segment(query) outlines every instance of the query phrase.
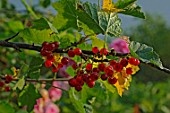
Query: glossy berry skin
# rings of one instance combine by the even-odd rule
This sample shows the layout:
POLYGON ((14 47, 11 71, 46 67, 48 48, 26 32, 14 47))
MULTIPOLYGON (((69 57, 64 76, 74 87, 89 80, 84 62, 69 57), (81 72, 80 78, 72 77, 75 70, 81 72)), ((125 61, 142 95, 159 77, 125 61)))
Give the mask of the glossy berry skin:
POLYGON ((70 57, 74 57, 75 55, 74 51, 73 50, 69 50, 68 53, 69 58, 70 57))
POLYGON ((78 67, 76 63, 75 62, 73 65, 72 63, 72 67, 75 71, 78 67))
POLYGON ((120 61, 120 64, 124 67, 126 67, 128 64, 128 60, 124 58, 120 61))
POLYGON ((75 78, 72 78, 68 81, 70 86, 73 87, 77 86, 78 83, 77 82, 75 78))
POLYGON ((61 62, 63 65, 67 65, 69 61, 70 60, 66 57, 63 57, 61 61, 61 62))
POLYGON ((59 63, 57 67, 59 69, 63 67, 63 64, 59 63))
POLYGON ((115 84, 117 81, 118 80, 114 77, 110 77, 109 76, 108 81, 110 84, 115 84))
POLYGON ((51 43, 49 43, 46 48, 46 50, 51 51, 53 51, 55 48, 55 44, 51 43))
POLYGON ((107 80, 108 76, 107 74, 103 74, 102 73, 101 78, 103 81, 107 80))
POLYGON ((99 52, 99 48, 97 47, 93 47, 92 50, 93 53, 96 54, 99 52))
POLYGON ((13 79, 14 78, 10 75, 6 75, 8 76, 5 76, 5 83, 10 83, 13 79))
POLYGON ((53 73, 58 72, 59 69, 54 66, 52 69, 52 71, 53 73))
POLYGON ((46 60, 45 63, 45 67, 49 68, 50 67, 52 66, 52 61, 50 60, 46 60))
POLYGON ((117 72, 121 72, 123 68, 123 67, 120 63, 116 63, 113 67, 115 71, 116 70, 117 72))
POLYGON ((82 90, 82 86, 78 85, 79 86, 75 86, 75 90, 77 91, 81 91, 82 90))
POLYGON ((101 71, 97 68, 93 68, 93 72, 95 72, 99 73, 101 71))
POLYGON ((127 68, 126 69, 126 73, 128 74, 132 74, 133 72, 131 67, 127 68))
POLYGON ((8 86, 5 87, 5 92, 9 92, 10 91, 10 87, 8 86))
POLYGON ((75 55, 79 55, 79 57, 82 53, 81 49, 79 48, 78 48, 74 49, 74 51, 75 55))
POLYGON ((108 54, 108 50, 106 48, 102 48, 100 51, 100 55, 107 55, 108 54))
POLYGON ((92 69, 92 64, 88 63, 86 66, 86 70, 89 71, 93 70, 92 69))
POLYGON ((47 59, 53 61, 54 61, 54 57, 52 53, 48 53, 50 54, 47 54, 47 59))
POLYGON ((114 60, 109 61, 110 65, 113 66, 115 66, 113 65, 117 62, 114 60))
POLYGON ((130 58, 129 58, 128 62, 133 65, 138 66, 140 63, 141 62, 137 59, 132 57, 130 58))
POLYGON ((97 72, 92 72, 90 75, 92 80, 95 81, 99 78, 99 76, 97 72))
POLYGON ((55 44, 55 49, 58 49, 60 43, 58 42, 53 42, 54 46, 55 44))
POLYGON ((47 42, 43 42, 42 45, 43 48, 48 48, 46 47, 50 44, 47 42))
POLYGON ((88 82, 87 83, 87 84, 89 88, 93 88, 95 85, 95 81, 90 81, 88 82))
POLYGON ((3 87, 5 84, 3 81, 0 81, 0 87, 3 87))
POLYGON ((88 81, 88 74, 83 74, 82 77, 83 81, 86 82, 88 81))
POLYGON ((112 66, 107 66, 104 70, 104 71, 108 76, 112 77, 113 73, 114 75, 113 68, 112 66))
POLYGON ((101 71, 104 71, 105 67, 105 65, 106 64, 102 63, 98 65, 98 69, 101 71))
POLYGON ((42 48, 40 52, 41 55, 43 56, 47 56, 49 54, 49 50, 48 52, 47 50, 42 48))

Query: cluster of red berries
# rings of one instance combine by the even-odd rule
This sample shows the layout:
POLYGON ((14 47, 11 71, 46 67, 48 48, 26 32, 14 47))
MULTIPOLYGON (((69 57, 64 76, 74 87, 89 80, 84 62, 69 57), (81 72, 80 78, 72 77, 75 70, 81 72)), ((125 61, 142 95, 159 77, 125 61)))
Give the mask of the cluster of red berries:
POLYGON ((5 90, 3 91, 9 92, 11 88, 10 88, 9 84, 12 82, 13 78, 11 75, 6 75, 5 78, 4 82, 3 80, 0 80, 0 90, 5 90))
MULTIPOLYGON (((69 81, 69 85, 72 87, 76 87, 74 88, 78 91, 82 90, 82 87, 84 84, 85 83, 91 88, 95 86, 95 81, 99 79, 100 77, 103 81, 107 80, 109 84, 115 84, 117 82, 117 78, 113 75, 115 74, 113 73, 120 72, 124 69, 122 68, 126 68, 126 74, 129 75, 133 72, 131 67, 126 67, 128 64, 129 62, 131 65, 138 66, 140 63, 141 62, 137 59, 132 57, 128 59, 124 58, 122 59, 118 62, 114 60, 110 60, 110 62, 106 64, 107 63, 102 63, 98 64, 98 67, 93 68, 93 64, 89 63, 86 65, 84 70, 82 69, 77 70, 76 76, 75 77, 70 79, 69 81)), ((77 69, 75 67, 78 65, 74 64, 72 65, 73 69, 77 69)))

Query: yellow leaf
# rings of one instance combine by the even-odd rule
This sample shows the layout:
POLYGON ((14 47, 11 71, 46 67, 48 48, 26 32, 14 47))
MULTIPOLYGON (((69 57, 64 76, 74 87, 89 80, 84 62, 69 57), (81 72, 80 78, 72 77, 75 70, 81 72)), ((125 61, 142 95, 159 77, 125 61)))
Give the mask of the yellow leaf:
POLYGON ((120 12, 125 10, 122 9, 117 9, 112 2, 112 0, 103 0, 103 2, 102 9, 107 12, 120 12))
POLYGON ((137 66, 133 66, 135 65, 128 64, 126 67, 126 68, 131 67, 132 69, 132 75, 139 71, 141 69, 137 66))

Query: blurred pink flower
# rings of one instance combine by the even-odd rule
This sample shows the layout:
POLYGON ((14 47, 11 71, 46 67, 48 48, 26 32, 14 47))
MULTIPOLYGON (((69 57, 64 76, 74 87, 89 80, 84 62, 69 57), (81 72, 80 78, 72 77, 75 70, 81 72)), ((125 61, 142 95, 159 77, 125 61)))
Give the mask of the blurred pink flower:
POLYGON ((115 38, 109 46, 109 48, 114 48, 114 50, 118 53, 130 53, 128 46, 128 45, 125 40, 124 40, 120 38, 116 38, 116 40, 115 38))
POLYGON ((60 100, 60 99, 62 95, 62 90, 61 90, 57 88, 51 87, 48 91, 49 93, 49 97, 50 95, 51 100, 55 102, 55 101, 60 100))
POLYGON ((37 102, 36 106, 35 104, 34 107, 34 113, 59 113, 60 111, 58 106, 53 103, 53 102, 49 100, 50 101, 46 101, 42 98, 40 98, 36 100, 37 102))

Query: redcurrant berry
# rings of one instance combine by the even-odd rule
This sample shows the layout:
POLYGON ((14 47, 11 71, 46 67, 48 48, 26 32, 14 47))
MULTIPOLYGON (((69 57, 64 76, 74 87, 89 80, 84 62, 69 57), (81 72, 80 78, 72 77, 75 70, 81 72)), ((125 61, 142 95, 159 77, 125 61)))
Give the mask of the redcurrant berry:
POLYGON ((89 71, 93 70, 92 69, 92 64, 88 63, 86 66, 86 70, 89 71))
POLYGON ((100 55, 107 55, 108 54, 108 50, 106 48, 102 48, 100 51, 100 55))
POLYGON ((101 78, 103 81, 107 80, 108 76, 107 74, 103 74, 102 73, 101 78))
POLYGON ((121 72, 123 68, 123 67, 120 63, 116 63, 113 67, 115 71, 116 70, 117 72, 121 72))
POLYGON ((61 62, 63 65, 67 65, 69 61, 70 60, 66 57, 63 57, 61 61, 61 62))
POLYGON ((114 77, 110 77, 109 76, 108 81, 110 84, 115 84, 117 81, 118 80, 114 77))
POLYGON ((101 71, 104 71, 105 67, 105 65, 106 64, 102 63, 98 65, 98 69, 101 71))
POLYGON ((74 57, 75 55, 74 51, 73 50, 69 50, 68 53, 69 58, 70 57, 74 57))
POLYGON ((75 78, 72 78, 68 81, 70 86, 73 87, 77 86, 77 82, 75 78))
POLYGON ((124 58, 120 61, 120 64, 124 67, 126 67, 128 64, 128 60, 124 58))
POLYGON ((48 48, 46 47, 50 44, 47 42, 43 42, 42 45, 43 48, 48 48))
POLYGON ((52 71, 53 73, 58 72, 59 69, 54 66, 53 65, 52 71))
POLYGON ((45 67, 49 68, 50 67, 52 66, 52 61, 50 60, 46 60, 45 63, 45 67))
POLYGON ((88 87, 93 88, 95 85, 95 81, 89 81, 91 82, 87 82, 88 87))
POLYGON ((128 74, 132 74, 132 72, 133 72, 131 67, 127 68, 126 69, 126 73, 128 74))
POLYGON ((111 66, 115 66, 113 65, 117 62, 114 60, 112 60, 109 62, 111 66))
POLYGON ((53 42, 54 46, 55 44, 55 49, 58 49, 60 43, 58 42, 53 42))
POLYGON ((5 84, 3 81, 0 81, 0 87, 3 87, 5 84))
POLYGON ((5 89, 6 92, 9 92, 10 91, 10 87, 8 86, 6 86, 5 89))
POLYGON ((75 71, 76 70, 78 66, 76 65, 78 64, 74 63, 73 62, 72 67, 75 71))
POLYGON ((82 53, 81 49, 79 48, 78 48, 74 49, 75 56, 76 55, 81 55, 82 53))
POLYGON ((93 53, 96 54, 99 52, 99 48, 97 47, 93 47, 92 50, 93 53))
POLYGON ((55 48, 55 44, 51 43, 49 43, 46 48, 48 51, 53 51, 55 48))
POLYGON ((79 86, 75 86, 75 88, 77 91, 81 91, 82 90, 82 86, 78 85, 79 86))
POLYGON ((6 75, 8 76, 5 76, 5 83, 10 83, 13 79, 14 78, 10 75, 6 75))

